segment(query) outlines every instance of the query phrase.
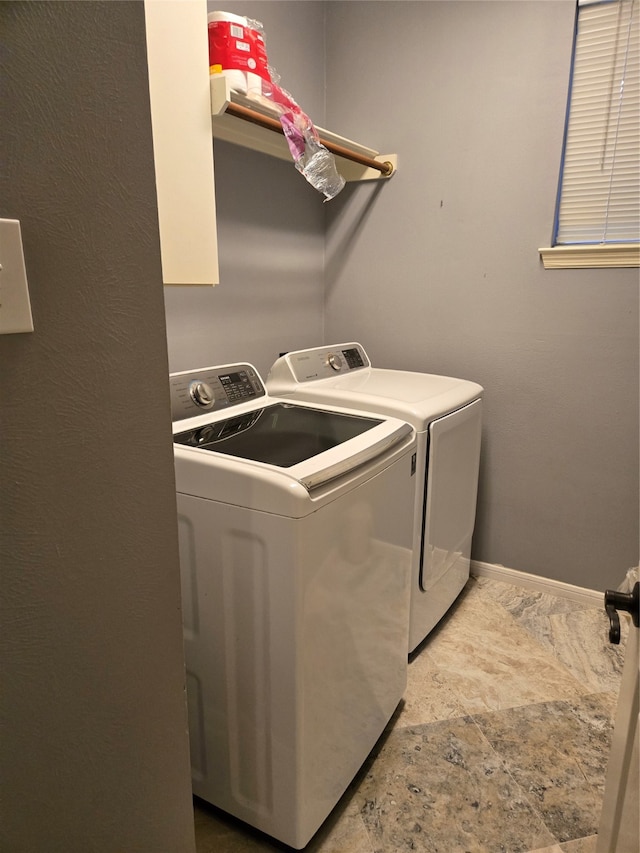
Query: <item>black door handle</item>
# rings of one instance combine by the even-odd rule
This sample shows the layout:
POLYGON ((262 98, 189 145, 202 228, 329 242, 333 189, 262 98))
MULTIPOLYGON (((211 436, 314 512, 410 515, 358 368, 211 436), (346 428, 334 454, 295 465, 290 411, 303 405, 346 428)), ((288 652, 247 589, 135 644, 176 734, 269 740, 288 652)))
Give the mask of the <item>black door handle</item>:
POLYGON ((609 639, 612 644, 620 644, 620 622, 617 610, 629 612, 632 616, 633 624, 638 628, 640 619, 640 582, 636 582, 631 593, 623 593, 613 590, 605 590, 604 596, 605 610, 610 620, 609 639))

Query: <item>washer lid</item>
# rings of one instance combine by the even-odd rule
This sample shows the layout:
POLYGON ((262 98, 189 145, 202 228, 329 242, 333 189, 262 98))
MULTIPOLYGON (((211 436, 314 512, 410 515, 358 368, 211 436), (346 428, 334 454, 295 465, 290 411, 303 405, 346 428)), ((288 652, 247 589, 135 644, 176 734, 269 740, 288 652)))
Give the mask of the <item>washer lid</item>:
POLYGON ((286 402, 276 402, 259 409, 255 409, 224 420, 220 420, 174 435, 174 442, 185 445, 287 468, 304 461, 361 434, 382 423, 381 419, 301 406, 286 402))
POLYGON ((412 430, 407 424, 356 414, 298 405, 284 401, 278 401, 261 408, 253 408, 226 419, 215 419, 174 435, 174 444, 285 469, 309 490, 336 478, 377 457, 390 447, 406 438, 412 430))

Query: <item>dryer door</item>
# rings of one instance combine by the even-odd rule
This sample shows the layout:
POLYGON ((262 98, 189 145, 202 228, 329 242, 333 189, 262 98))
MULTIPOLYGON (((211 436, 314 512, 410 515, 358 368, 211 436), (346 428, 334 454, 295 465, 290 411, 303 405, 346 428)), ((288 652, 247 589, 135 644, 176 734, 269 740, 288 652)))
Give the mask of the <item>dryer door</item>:
POLYGON ((425 501, 424 505, 420 585, 425 592, 455 567, 455 574, 465 578, 459 586, 463 585, 469 573, 471 541, 475 519, 481 435, 481 399, 472 403, 429 424, 429 435, 425 501))

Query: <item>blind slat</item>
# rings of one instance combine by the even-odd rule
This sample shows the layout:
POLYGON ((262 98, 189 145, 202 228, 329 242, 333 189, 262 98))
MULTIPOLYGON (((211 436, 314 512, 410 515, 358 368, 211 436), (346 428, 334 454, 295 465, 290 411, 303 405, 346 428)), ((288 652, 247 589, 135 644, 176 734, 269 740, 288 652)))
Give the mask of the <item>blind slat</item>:
POLYGON ((578 25, 573 65, 573 77, 558 203, 557 226, 554 244, 635 242, 640 240, 640 26, 638 10, 639 0, 610 0, 604 3, 579 6, 578 25))

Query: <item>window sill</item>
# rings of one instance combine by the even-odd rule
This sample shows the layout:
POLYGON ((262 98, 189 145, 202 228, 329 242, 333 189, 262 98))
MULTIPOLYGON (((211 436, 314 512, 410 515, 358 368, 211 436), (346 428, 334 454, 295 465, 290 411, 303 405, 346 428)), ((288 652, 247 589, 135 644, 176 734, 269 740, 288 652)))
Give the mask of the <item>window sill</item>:
POLYGON ((539 252, 545 269, 605 268, 626 267, 640 267, 640 244, 602 244, 598 245, 559 246, 548 248, 539 248, 539 252))

